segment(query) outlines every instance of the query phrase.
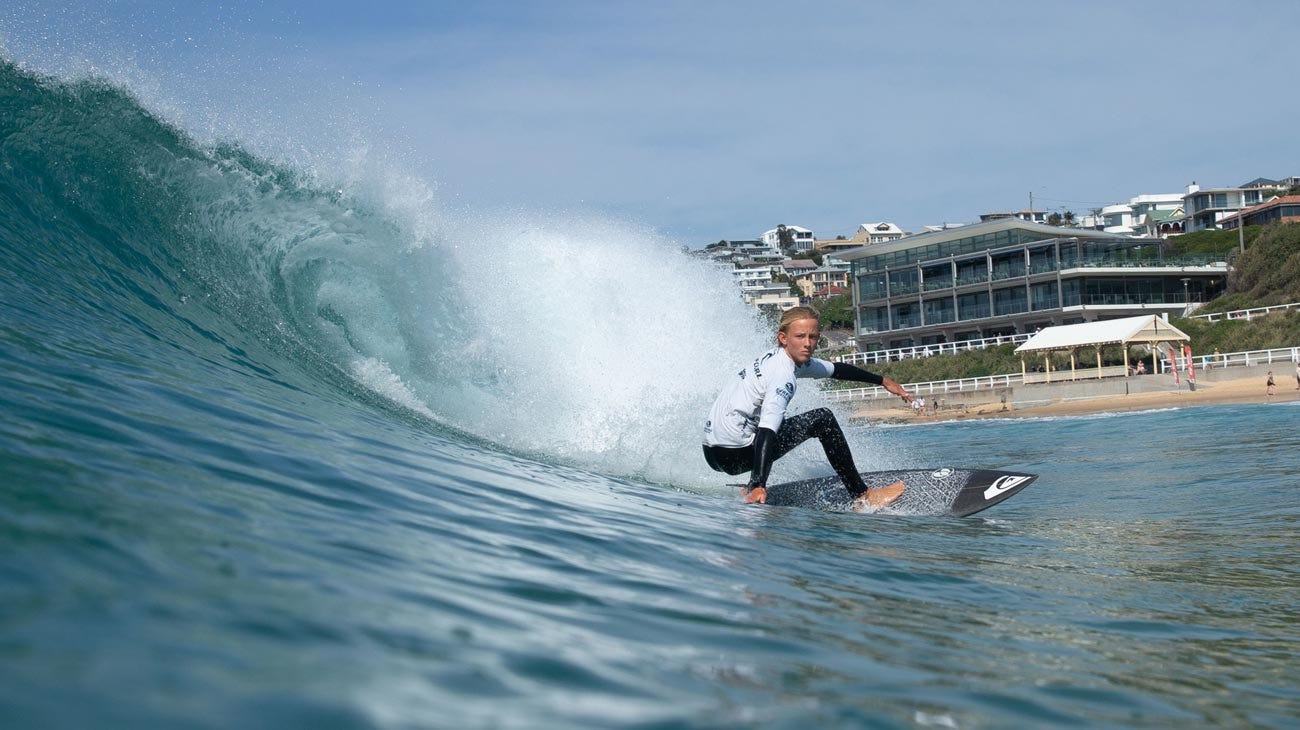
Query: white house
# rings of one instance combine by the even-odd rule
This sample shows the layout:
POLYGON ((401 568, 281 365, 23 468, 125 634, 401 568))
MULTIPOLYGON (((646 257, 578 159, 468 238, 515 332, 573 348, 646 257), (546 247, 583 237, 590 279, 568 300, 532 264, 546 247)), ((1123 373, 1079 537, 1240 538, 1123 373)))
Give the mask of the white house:
POLYGON ((767 265, 741 268, 735 268, 732 272, 735 283, 742 289, 767 285, 772 283, 772 267, 767 265))
POLYGON ((798 297, 790 294, 789 285, 784 283, 769 283, 765 285, 744 289, 742 293, 745 303, 763 311, 771 313, 779 313, 799 305, 800 301, 798 297))
POLYGON ((1154 211, 1172 211, 1182 207, 1184 194, 1172 193, 1174 194, 1145 194, 1134 197, 1126 204, 1117 204, 1104 207, 1101 212, 1101 229, 1108 233, 1131 235, 1138 233, 1138 229, 1147 227, 1151 220, 1149 214, 1154 211))
MULTIPOLYGON (((815 238, 811 230, 798 226, 783 226, 792 236, 794 243, 794 250, 802 252, 808 252, 813 250, 815 238)), ((774 248, 780 249, 780 228, 774 228, 762 234, 761 239, 764 243, 774 248)))

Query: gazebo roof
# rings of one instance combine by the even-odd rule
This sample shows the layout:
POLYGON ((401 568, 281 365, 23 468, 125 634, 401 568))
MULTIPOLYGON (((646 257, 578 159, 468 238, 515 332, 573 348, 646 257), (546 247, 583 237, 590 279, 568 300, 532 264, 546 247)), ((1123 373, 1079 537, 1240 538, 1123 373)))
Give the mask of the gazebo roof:
POLYGON ((1189 336, 1155 314, 1134 317, 1051 327, 1041 330, 1016 349, 1017 353, 1070 350, 1081 347, 1116 344, 1182 341, 1189 340, 1189 336))

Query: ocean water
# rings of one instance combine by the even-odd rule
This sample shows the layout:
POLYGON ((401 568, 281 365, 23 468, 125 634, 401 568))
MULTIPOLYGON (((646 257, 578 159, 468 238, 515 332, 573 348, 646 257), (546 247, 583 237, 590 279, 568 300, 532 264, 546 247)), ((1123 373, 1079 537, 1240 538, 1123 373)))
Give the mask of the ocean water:
MULTIPOLYGON (((44 78, 0 60, 0 646, 0 725, 6 728, 439 728, 1042 727, 1300 727, 1300 407, 1262 404, 1090 417, 860 428, 849 434, 862 468, 965 466, 1035 471, 1042 478, 1019 496, 973 518, 891 517, 747 506, 699 459, 699 421, 726 375, 765 345, 765 331, 736 300, 727 276, 679 254, 674 245, 626 223, 563 215, 446 213, 422 182, 361 163, 332 172, 277 163, 231 144, 198 143, 104 81, 44 78)), ((775 479, 829 473, 810 444, 777 463, 775 479)), ((806 386, 795 408, 819 405, 815 387, 806 386)))

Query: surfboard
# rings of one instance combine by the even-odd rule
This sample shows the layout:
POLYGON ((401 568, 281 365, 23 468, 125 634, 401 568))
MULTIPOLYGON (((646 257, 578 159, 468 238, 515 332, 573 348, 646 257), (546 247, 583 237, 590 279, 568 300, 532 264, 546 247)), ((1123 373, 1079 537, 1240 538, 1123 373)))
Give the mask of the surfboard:
MULTIPOLYGON (((933 469, 862 472, 861 476, 869 489, 888 485, 901 480, 906 485, 902 495, 893 503, 870 514, 955 516, 962 517, 977 513, 1001 502, 1023 490, 1037 479, 1037 475, 1010 471, 942 467, 933 469)), ((831 476, 767 486, 766 504, 829 510, 848 510, 851 500, 839 477, 831 476)))

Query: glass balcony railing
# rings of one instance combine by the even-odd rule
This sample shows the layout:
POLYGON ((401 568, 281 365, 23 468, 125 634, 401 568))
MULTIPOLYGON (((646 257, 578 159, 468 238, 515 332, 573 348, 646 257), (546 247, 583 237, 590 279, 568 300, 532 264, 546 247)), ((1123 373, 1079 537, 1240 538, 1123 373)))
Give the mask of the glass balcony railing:
POLYGON ((1152 258, 1086 257, 1073 257, 1062 260, 1061 269, 1079 268, 1131 268, 1205 266, 1225 260, 1222 255, 1189 254, 1175 258, 1156 259, 1152 258))
POLYGON ((924 283, 925 291, 932 291, 951 288, 953 281, 951 277, 943 277, 945 278, 931 279, 926 279, 924 283))

